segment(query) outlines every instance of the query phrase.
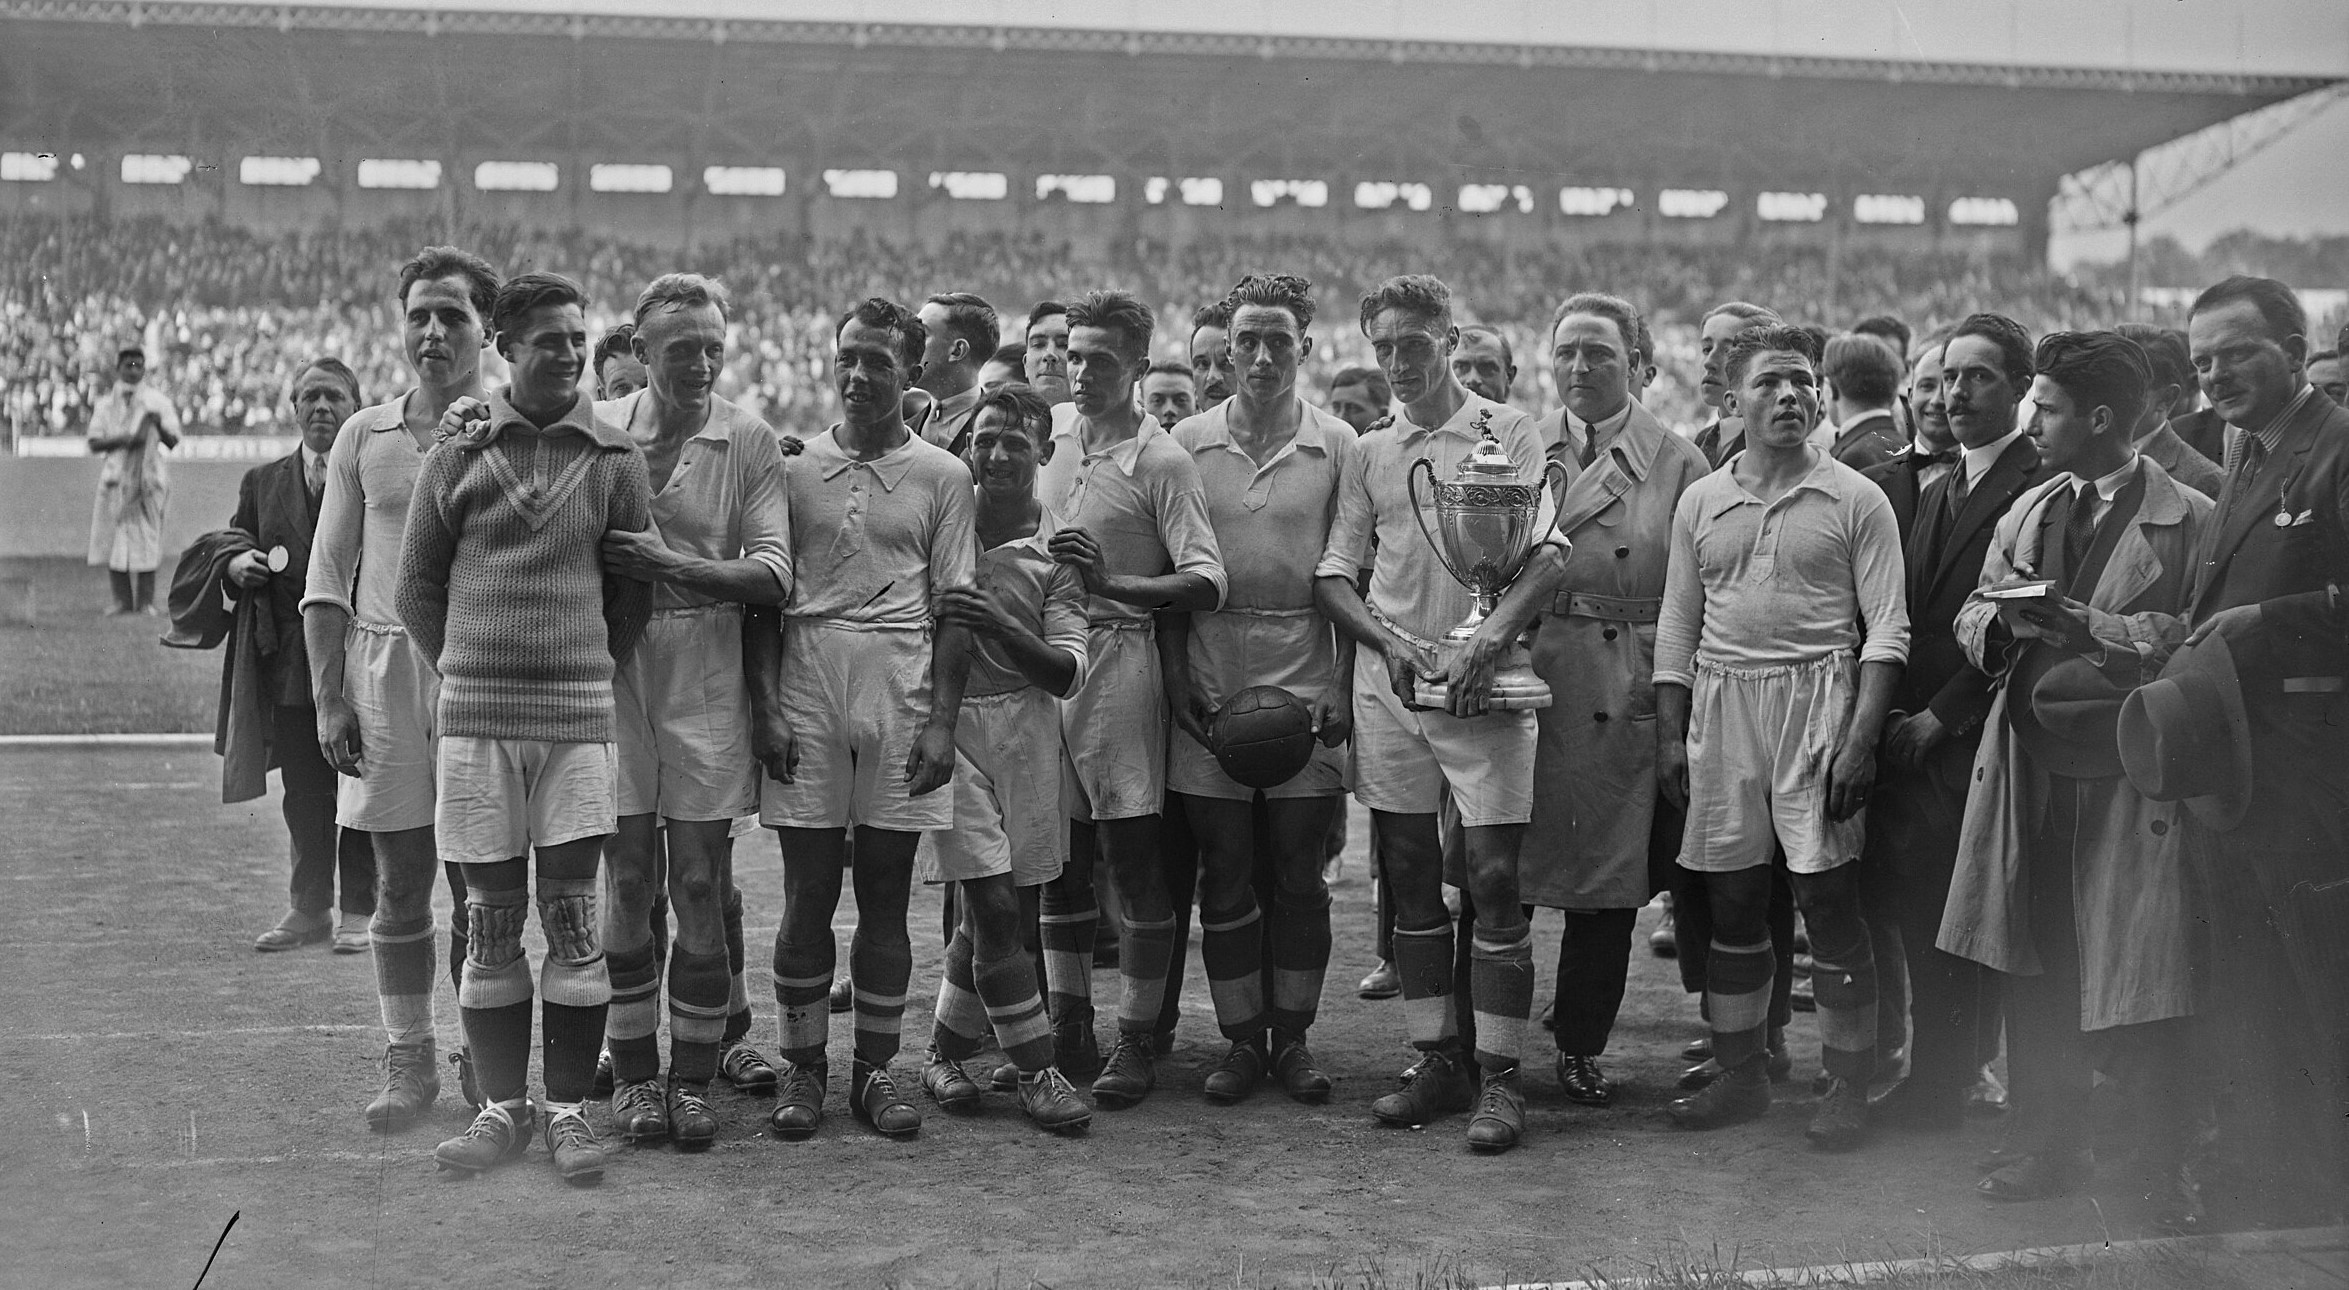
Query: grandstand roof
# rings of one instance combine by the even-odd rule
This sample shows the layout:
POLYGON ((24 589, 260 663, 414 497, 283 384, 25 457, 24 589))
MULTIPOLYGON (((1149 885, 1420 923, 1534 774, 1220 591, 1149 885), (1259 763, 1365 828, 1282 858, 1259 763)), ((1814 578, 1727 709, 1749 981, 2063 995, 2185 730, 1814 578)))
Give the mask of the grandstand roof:
POLYGON ((696 7, 640 6, 662 12, 567 12, 537 0, 529 11, 97 0, 0 0, 0 119, 11 146, 155 146, 207 156, 234 145, 325 155, 591 154, 614 160, 779 161, 801 165, 998 166, 1135 173, 1349 174, 1399 179, 1513 175, 1591 183, 1684 182, 1973 187, 2044 196, 2059 176, 2330 83, 2330 76, 2167 71, 1390 38, 691 16, 696 7))

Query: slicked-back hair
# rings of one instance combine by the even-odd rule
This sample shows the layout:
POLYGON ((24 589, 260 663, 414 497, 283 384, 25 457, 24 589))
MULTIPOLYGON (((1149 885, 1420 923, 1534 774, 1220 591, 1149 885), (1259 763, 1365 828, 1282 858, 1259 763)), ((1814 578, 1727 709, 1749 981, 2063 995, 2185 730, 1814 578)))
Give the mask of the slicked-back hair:
POLYGON ((1023 382, 1007 382, 982 395, 974 406, 971 423, 973 428, 989 408, 1001 408, 1011 413, 1034 440, 1038 448, 1042 448, 1050 437, 1052 426, 1051 407, 1045 398, 1031 386, 1023 382))
POLYGON ((1371 401, 1382 409, 1389 406, 1392 400, 1391 388, 1383 373, 1375 368, 1359 366, 1346 366, 1338 370, 1330 379, 1328 389, 1332 392, 1348 385, 1362 385, 1371 397, 1371 401))
POLYGON ((1569 296, 1553 314, 1548 331, 1549 342, 1554 344, 1557 328, 1571 314, 1585 314, 1607 318, 1615 324, 1626 350, 1626 360, 1637 364, 1646 354, 1647 333, 1644 317, 1638 307, 1627 299, 1600 292, 1580 292, 1569 296))
POLYGON ((2147 405, 2153 382, 2152 366, 2139 343, 2115 331, 2053 332, 2040 339, 2033 355, 2036 372, 2062 388, 2083 413, 2098 406, 2111 407, 2122 435, 2127 436, 2147 405))
POLYGON ((334 377, 346 387, 355 405, 364 406, 359 380, 353 370, 339 358, 332 356, 318 356, 309 360, 296 369, 289 381, 287 395, 290 403, 303 377, 313 370, 323 371, 334 377))
POLYGON ((673 272, 656 277, 637 297, 632 314, 634 325, 640 330, 651 315, 659 310, 713 306, 724 320, 731 316, 731 296, 721 282, 697 273, 673 272))
POLYGON ((1040 319, 1055 315, 1064 315, 1068 313, 1067 303, 1052 299, 1046 299, 1033 306, 1027 316, 1026 326, 1031 330, 1040 319))
POLYGON ((545 272, 529 272, 507 280, 496 294, 491 319, 493 331, 501 336, 520 324, 532 311, 544 307, 572 304, 585 309, 587 301, 584 289, 575 281, 563 275, 545 272))
POLYGON ((1887 343, 1875 335, 1854 332, 1830 338, 1822 352, 1821 373, 1833 383, 1838 396, 1871 407, 1889 405, 1896 396, 1904 370, 1901 358, 1887 343))
POLYGON ((974 362, 983 362, 997 350, 1001 337, 999 317, 993 307, 983 297, 971 292, 936 293, 926 299, 925 304, 938 304, 945 309, 944 330, 950 338, 964 339, 974 362))
POLYGON ((1811 333, 1804 329, 1779 323, 1750 328, 1739 334, 1731 344, 1723 369, 1725 384, 1733 391, 1740 389, 1748 368, 1756 355, 1767 352, 1791 352, 1804 356, 1815 368, 1821 359, 1811 333))
POLYGON ((2147 357, 2155 386, 2174 385, 2189 393, 2198 387, 2191 361, 2187 339, 2183 332, 2151 323, 2127 322, 2118 325, 2112 330, 2138 344, 2147 357))
POLYGON ((1899 319, 1890 315, 1879 314, 1864 318, 1852 325, 1851 329, 1853 333, 1878 337, 1886 342, 1897 356, 1907 356, 1914 336, 1911 328, 1899 319))
POLYGON ((2254 304, 2273 340, 2280 343, 2292 336, 2305 335, 2307 327, 2305 312, 2293 290, 2278 280, 2247 275, 2233 275, 2203 290, 2189 307, 2188 318, 2239 301, 2249 301, 2254 304))
POLYGON ((1180 377, 1186 381, 1194 381, 1194 372, 1188 365, 1170 360, 1162 360, 1151 363, 1144 373, 1145 377, 1155 375, 1167 375, 1180 377))
POLYGON ((1780 325, 1783 321, 1779 314, 1764 306, 1744 301, 1733 300, 1721 303, 1706 311, 1700 319, 1700 328, 1717 316, 1726 315, 1733 316, 1748 324, 1765 325, 1780 325))
POLYGON ((1198 307, 1193 311, 1190 330, 1186 339, 1194 338, 1199 330, 1210 327, 1228 331, 1232 315, 1232 300, 1228 297, 1198 307))
POLYGON ((928 337, 927 328, 916 313, 897 302, 882 297, 870 297, 853 306, 839 318, 834 329, 835 342, 851 321, 889 331, 895 340, 898 354, 904 365, 909 369, 919 364, 925 351, 928 337))
POLYGON ((1500 350, 1505 366, 1515 367, 1513 348, 1505 335, 1496 328, 1485 324, 1471 324, 1461 328, 1461 338, 1464 343, 1471 335, 1489 337, 1500 350))
POLYGON ((486 323, 491 318, 502 283, 498 272, 480 257, 453 246, 430 246, 423 249, 402 264, 398 276, 396 303, 404 312, 408 294, 416 282, 458 277, 466 280, 468 296, 478 316, 486 323))
POLYGON ((593 351, 590 370, 600 378, 604 364, 612 358, 621 357, 633 357, 632 343, 637 331, 636 325, 630 321, 614 325, 599 341, 593 351))
POLYGON ((1970 315, 1959 322, 1949 335, 1949 343, 1969 335, 1990 340, 2000 350, 2002 370, 2017 388, 2028 385, 2035 373, 2032 341, 2028 332, 2019 322, 2002 314, 1983 312, 1970 315))
POLYGON ((1225 311, 1223 325, 1228 329, 1230 319, 1243 307, 1283 308, 1292 314, 1301 333, 1309 328, 1314 316, 1316 306, 1311 296, 1312 282, 1295 274, 1250 274, 1239 281, 1222 305, 1225 311))
POLYGON ((1111 331, 1119 336, 1119 352, 1127 361, 1148 358, 1155 324, 1152 312, 1130 293, 1119 290, 1097 290, 1072 303, 1066 312, 1071 329, 1081 326, 1111 331))
POLYGON ((1366 335, 1380 313, 1390 309, 1398 310, 1422 321, 1438 332, 1446 331, 1452 323, 1451 292, 1447 285, 1430 274, 1407 274, 1388 278, 1362 299, 1359 312, 1360 326, 1366 335))

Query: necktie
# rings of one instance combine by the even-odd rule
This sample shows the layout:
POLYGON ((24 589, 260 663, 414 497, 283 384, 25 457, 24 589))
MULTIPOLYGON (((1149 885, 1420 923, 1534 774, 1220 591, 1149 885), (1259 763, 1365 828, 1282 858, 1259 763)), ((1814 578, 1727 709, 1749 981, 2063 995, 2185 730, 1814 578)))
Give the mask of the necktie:
POLYGON ((2248 488, 2264 462, 2266 451, 2265 445, 2258 437, 2246 432, 2238 432, 2228 445, 2228 454, 2235 459, 2229 465, 2227 482, 2224 487, 2225 497, 2230 500, 2248 488))
POLYGON ((2082 482, 2078 487, 2063 530, 2063 568, 2067 582, 2075 581, 2094 539, 2096 526, 2095 509, 2098 495, 2092 483, 2082 482))
POLYGON ((305 453, 304 458, 306 485, 313 498, 321 496, 325 479, 324 458, 305 453))
POLYGON ((1577 456, 1581 467, 1587 469, 1592 465, 1597 454, 1596 429, 1594 424, 1584 423, 1577 445, 1577 456))
POLYGON ((1953 520, 1963 508, 1970 489, 1966 463, 1961 459, 1952 465, 1948 491, 1948 514, 1953 520))

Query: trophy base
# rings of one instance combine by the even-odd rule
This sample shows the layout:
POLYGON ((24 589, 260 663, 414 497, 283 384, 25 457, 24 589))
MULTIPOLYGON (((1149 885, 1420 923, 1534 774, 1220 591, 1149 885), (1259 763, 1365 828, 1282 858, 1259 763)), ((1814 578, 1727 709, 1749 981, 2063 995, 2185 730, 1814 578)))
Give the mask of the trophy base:
MULTIPOLYGON (((1532 711, 1547 708, 1554 702, 1551 687, 1532 669, 1521 648, 1512 650, 1513 656, 1496 668, 1491 685, 1487 692, 1487 705, 1489 711, 1532 711)), ((1414 687, 1414 703, 1422 707, 1440 709, 1448 706, 1448 685, 1420 680, 1414 687)), ((1451 651, 1445 651, 1445 663, 1449 667, 1451 651)))

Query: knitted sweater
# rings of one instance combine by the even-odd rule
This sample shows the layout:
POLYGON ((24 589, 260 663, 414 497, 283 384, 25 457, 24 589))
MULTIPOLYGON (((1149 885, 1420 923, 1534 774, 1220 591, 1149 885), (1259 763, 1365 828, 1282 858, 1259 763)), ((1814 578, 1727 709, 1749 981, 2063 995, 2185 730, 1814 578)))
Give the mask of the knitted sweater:
POLYGON ((419 469, 403 544, 395 605, 415 644, 442 675, 437 718, 440 734, 587 743, 614 741, 614 661, 627 657, 649 616, 650 586, 605 573, 600 542, 607 531, 640 531, 649 527, 650 493, 644 458, 621 430, 597 419, 585 394, 551 426, 536 428, 500 393, 491 396, 488 427, 436 443, 419 469))

